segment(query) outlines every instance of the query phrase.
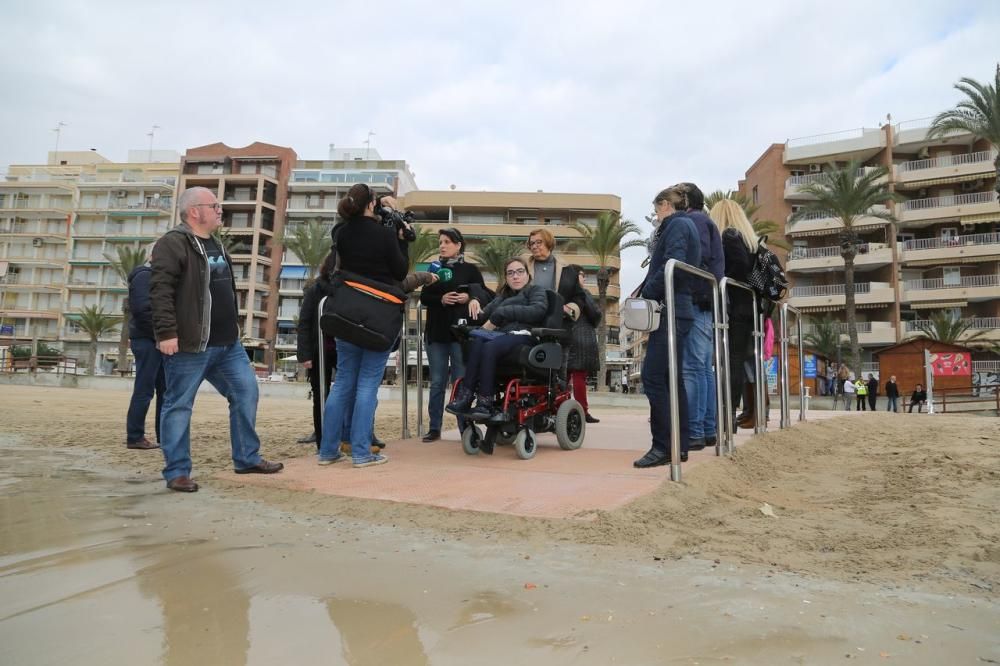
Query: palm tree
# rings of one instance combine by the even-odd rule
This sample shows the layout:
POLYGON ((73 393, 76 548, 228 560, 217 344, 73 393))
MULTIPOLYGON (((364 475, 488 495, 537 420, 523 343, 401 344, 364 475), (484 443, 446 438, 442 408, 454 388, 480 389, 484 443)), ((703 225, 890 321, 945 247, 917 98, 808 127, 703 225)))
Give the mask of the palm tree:
POLYGON ((524 253, 525 247, 523 242, 511 238, 501 237, 497 237, 489 239, 475 251, 475 262, 482 268, 483 272, 494 275, 497 281, 495 287, 499 288, 503 281, 504 266, 509 259, 517 257, 524 253))
POLYGON ((295 254, 307 269, 307 281, 311 282, 316 277, 323 262, 330 251, 332 243, 330 232, 331 227, 317 219, 303 224, 297 224, 286 228, 284 233, 279 236, 276 241, 295 254))
POLYGON ((931 314, 928 320, 915 322, 917 330, 931 340, 949 344, 958 344, 961 338, 965 336, 963 342, 971 342, 983 336, 987 332, 983 330, 977 330, 968 335, 966 335, 972 328, 974 322, 970 319, 955 318, 949 311, 938 311, 931 314))
POLYGON ((234 248, 242 244, 239 237, 232 234, 229 227, 222 226, 212 233, 213 237, 226 254, 232 255, 234 248))
POLYGON ((732 199, 742 208, 758 237, 767 237, 767 244, 787 251, 791 249, 791 245, 782 238, 773 238, 774 234, 782 234, 782 225, 770 220, 758 220, 754 218, 760 207, 743 194, 732 190, 725 191, 717 190, 706 197, 705 202, 706 208, 710 209, 717 203, 723 199, 732 199))
POLYGON ((77 325, 90 336, 90 343, 88 369, 88 374, 93 376, 95 372, 96 361, 98 346, 98 339, 102 336, 113 332, 119 323, 119 316, 106 314, 96 304, 81 309, 77 321, 77 325))
POLYGON ((598 349, 600 364, 598 379, 598 390, 606 389, 607 299, 607 292, 613 268, 609 266, 609 258, 620 257, 620 250, 636 247, 646 247, 646 240, 642 238, 640 229, 635 223, 621 217, 619 213, 612 211, 599 213, 595 226, 579 223, 573 226, 580 234, 581 238, 574 244, 583 251, 596 257, 598 264, 597 278, 600 308, 602 316, 598 331, 598 349), (627 239, 633 234, 639 237, 627 239))
MULTIPOLYGON (((983 84, 971 78, 963 78, 953 86, 968 98, 958 103, 955 108, 938 114, 932 121, 928 134, 928 139, 940 138, 952 131, 968 132, 978 138, 988 141, 994 149, 1000 148, 1000 63, 997 63, 993 85, 983 84)), ((994 189, 1000 194, 1000 153, 994 161, 997 178, 994 189)))
MULTIPOLYGON (((117 246, 116 251, 116 257, 104 255, 121 280, 123 284, 128 285, 128 277, 134 269, 146 263, 148 256, 144 248, 133 248, 129 246, 117 246)), ((118 349, 118 365, 120 369, 125 369, 129 343, 128 324, 130 316, 130 306, 128 294, 122 299, 122 318, 123 324, 121 328, 118 349)))
POLYGON ((858 252, 859 237, 854 224, 862 217, 875 217, 894 222, 896 218, 887 210, 874 209, 876 206, 900 200, 900 196, 890 191, 885 183, 879 181, 887 178, 888 169, 883 166, 868 168, 861 172, 861 161, 855 160, 842 169, 833 164, 815 180, 800 187, 800 191, 813 197, 814 201, 807 203, 790 218, 797 221, 814 213, 838 219, 843 227, 840 236, 841 255, 845 263, 845 305, 848 333, 850 341, 851 367, 860 368, 860 349, 857 330, 854 275, 854 260, 858 252))
POLYGON ((836 321, 831 316, 826 316, 812 321, 812 329, 803 338, 804 342, 816 352, 827 359, 835 359, 840 345, 840 331, 836 321))
POLYGON ((413 225, 416 232, 416 238, 413 242, 409 244, 408 252, 409 262, 409 272, 415 272, 417 264, 424 262, 433 257, 437 254, 439 245, 438 236, 435 232, 428 228, 421 227, 420 225, 413 225))

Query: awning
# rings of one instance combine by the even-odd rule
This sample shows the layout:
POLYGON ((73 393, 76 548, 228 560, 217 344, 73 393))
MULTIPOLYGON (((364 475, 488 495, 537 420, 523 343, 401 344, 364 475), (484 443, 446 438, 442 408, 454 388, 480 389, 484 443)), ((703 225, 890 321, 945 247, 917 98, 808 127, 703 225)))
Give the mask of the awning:
POLYGON ((934 302, 912 303, 909 304, 909 309, 921 310, 930 309, 958 308, 963 307, 967 307, 968 303, 965 301, 960 302, 934 302))
POLYGON ((975 215, 965 216, 960 217, 961 224, 968 225, 995 222, 1000 222, 1000 212, 994 212, 990 213, 983 213, 975 215))
POLYGON ((987 256, 965 257, 949 257, 946 259, 932 259, 912 261, 906 260, 906 266, 940 266, 944 264, 968 264, 995 261, 1000 261, 1000 255, 989 255, 987 256))
POLYGON ((291 280, 302 279, 306 279, 308 271, 305 266, 286 266, 282 268, 280 275, 280 279, 287 279, 291 280))
MULTIPOLYGON (((904 190, 913 189, 920 189, 936 185, 957 183, 981 180, 992 177, 991 173, 981 173, 977 174, 970 174, 941 177, 919 181, 903 182, 897 182, 895 185, 896 189, 904 190)), ((991 166, 990 172, 994 171, 991 166)))

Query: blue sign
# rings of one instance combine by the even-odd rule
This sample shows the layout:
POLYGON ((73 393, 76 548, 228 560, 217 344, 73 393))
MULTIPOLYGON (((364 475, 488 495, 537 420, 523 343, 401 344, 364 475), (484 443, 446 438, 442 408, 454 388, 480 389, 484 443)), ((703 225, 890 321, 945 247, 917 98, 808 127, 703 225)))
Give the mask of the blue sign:
POLYGON ((817 360, 815 354, 806 354, 804 357, 804 378, 813 378, 817 377, 817 360))
POLYGON ((0 335, 5 335, 14 336, 14 325, 0 325, 0 335))
POLYGON ((778 356, 772 356, 771 358, 765 361, 765 369, 768 386, 775 391, 777 390, 778 360, 778 356))

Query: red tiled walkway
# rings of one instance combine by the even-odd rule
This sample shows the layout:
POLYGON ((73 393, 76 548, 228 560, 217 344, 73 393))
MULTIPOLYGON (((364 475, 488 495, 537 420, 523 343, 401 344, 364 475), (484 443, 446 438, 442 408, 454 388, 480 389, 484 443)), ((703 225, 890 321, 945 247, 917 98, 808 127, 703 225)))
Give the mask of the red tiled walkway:
MULTIPOLYGON (((575 451, 561 451, 553 434, 541 434, 536 457, 525 462, 517 458, 512 446, 497 446, 494 456, 464 454, 457 431, 448 431, 440 441, 428 445, 416 439, 392 441, 385 451, 389 464, 356 470, 346 461, 320 468, 314 456, 286 460, 284 472, 271 476, 222 474, 218 476, 250 484, 360 498, 385 500, 441 507, 536 517, 566 518, 597 509, 616 509, 657 488, 669 475, 669 466, 640 471, 632 467, 632 461, 648 449, 649 437, 646 413, 636 410, 601 413, 601 423, 588 426, 584 447, 575 451)), ((683 471, 716 458, 713 448, 692 453, 683 471)), ((844 412, 812 412, 809 418, 828 418, 844 412)), ((747 443, 750 435, 740 435, 736 446, 747 443)), ((771 428, 777 428, 776 419, 772 419, 771 428)))

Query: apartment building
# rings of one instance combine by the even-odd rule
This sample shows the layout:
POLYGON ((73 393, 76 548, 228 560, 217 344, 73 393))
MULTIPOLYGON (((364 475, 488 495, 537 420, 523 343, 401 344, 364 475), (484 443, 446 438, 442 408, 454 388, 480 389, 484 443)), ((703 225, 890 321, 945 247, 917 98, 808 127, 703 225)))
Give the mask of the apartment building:
MULTIPOLYGON (((109 262, 123 245, 136 249, 150 244, 169 227, 180 155, 169 151, 156 151, 163 162, 144 162, 148 151, 130 151, 128 162, 114 163, 95 152, 63 152, 50 154, 48 165, 12 165, 0 187, 0 344, 30 343, 32 339, 61 346, 67 354, 85 359, 90 337, 77 326, 80 309, 95 305, 108 314, 119 314, 128 289, 109 262)), ((115 332, 100 339, 99 360, 109 364, 117 355, 119 335, 115 332)))
POLYGON ((179 191, 196 186, 206 187, 214 193, 223 207, 223 234, 233 265, 244 346, 253 363, 261 368, 271 367, 274 361, 274 344, 277 332, 278 298, 282 250, 279 239, 284 227, 288 198, 288 182, 297 158, 295 151, 290 148, 257 142, 242 148, 235 148, 219 143, 188 149, 181 160, 179 191))
MULTIPOLYGON (((439 191, 417 190, 407 193, 401 200, 406 209, 417 214, 421 220, 420 224, 432 229, 453 226, 461 230, 467 245, 467 257, 474 262, 477 247, 490 238, 505 237, 526 241, 531 230, 544 226, 555 235, 557 245, 555 251, 563 261, 580 265, 586 270, 585 283, 589 291, 597 298, 596 272, 599 267, 596 257, 572 247, 572 242, 581 236, 572 226, 578 223, 594 225, 600 212, 622 210, 620 197, 608 194, 568 194, 537 192, 439 191)), ((620 327, 618 311, 620 257, 614 256, 609 262, 612 273, 607 295, 606 315, 608 327, 607 347, 608 383, 620 384, 622 371, 628 363, 620 342, 620 327)), ((497 276, 484 273, 485 280, 492 286, 497 283, 497 276)))
MULTIPOLYGON (((331 144, 328 160, 297 161, 291 171, 287 187, 288 191, 285 228, 288 234, 298 225, 318 221, 330 229, 338 219, 336 209, 341 199, 355 183, 365 183, 377 193, 387 195, 403 195, 417 188, 412 171, 404 160, 384 160, 375 148, 336 148, 331 144)), ((292 251, 285 249, 281 261, 281 270, 279 278, 276 347, 280 358, 294 353, 296 348, 296 329, 304 286, 308 276, 308 269, 292 251)))
POLYGON ((784 262, 793 286, 788 301, 812 320, 827 315, 839 320, 844 334, 844 266, 839 247, 840 222, 829 217, 813 217, 791 222, 790 216, 810 199, 800 187, 817 179, 821 173, 859 159, 862 171, 884 165, 889 171, 886 183, 904 199, 887 207, 896 222, 863 216, 855 225, 862 241, 855 263, 855 287, 859 338, 865 361, 870 359, 871 351, 919 334, 919 323, 933 312, 942 310, 973 321, 973 331, 983 331, 991 339, 1000 340, 1000 206, 995 189, 994 149, 969 134, 953 133, 932 141, 927 138, 930 118, 791 140, 770 146, 747 172, 738 189, 760 207, 759 218, 785 222, 785 238, 794 246, 784 262))

